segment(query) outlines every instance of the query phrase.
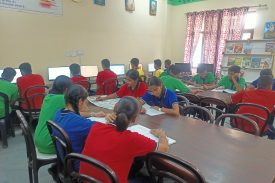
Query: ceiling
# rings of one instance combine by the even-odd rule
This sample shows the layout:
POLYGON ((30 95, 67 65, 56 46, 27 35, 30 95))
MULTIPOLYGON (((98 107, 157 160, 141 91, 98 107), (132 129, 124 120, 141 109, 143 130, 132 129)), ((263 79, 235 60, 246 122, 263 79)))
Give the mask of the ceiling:
POLYGON ((198 2, 201 1, 205 1, 203 0, 168 0, 168 4, 175 5, 180 5, 190 3, 198 2))

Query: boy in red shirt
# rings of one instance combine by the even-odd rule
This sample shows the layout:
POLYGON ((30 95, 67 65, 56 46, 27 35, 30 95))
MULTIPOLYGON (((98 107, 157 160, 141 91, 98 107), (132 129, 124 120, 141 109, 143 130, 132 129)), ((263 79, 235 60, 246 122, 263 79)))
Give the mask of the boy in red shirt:
MULTIPOLYGON (((259 77, 258 85, 257 89, 243 90, 231 96, 231 100, 233 104, 242 103, 252 103, 256 104, 261 105, 269 109, 269 110, 271 114, 274 110, 275 100, 275 92, 273 91, 272 90, 272 86, 273 80, 272 76, 266 75, 259 77)), ((235 113, 239 114, 243 114, 248 113, 257 115, 265 119, 267 118, 267 117, 263 111, 255 108, 249 107, 240 107, 240 109, 235 113)), ((249 133, 253 133, 254 132, 254 128, 249 124, 248 123, 244 123, 242 130, 249 133)), ((262 129, 264 125, 264 121, 259 121, 258 124, 260 130, 262 129)), ((264 132, 268 131, 265 127, 264 132)), ((233 125, 233 127, 237 124, 233 125)))
MULTIPOLYGON (((20 97, 23 99, 22 104, 22 108, 25 110, 29 109, 28 108, 26 100, 24 94, 28 87, 34 86, 41 85, 39 86, 45 85, 44 80, 42 76, 37 74, 32 74, 32 69, 30 64, 28 63, 22 63, 19 67, 20 71, 22 75, 21 77, 17 78, 17 84, 19 91, 20 97)), ((31 102, 30 105, 31 105, 31 109, 40 109, 43 101, 43 98, 41 97, 35 97, 34 101, 35 105, 31 102)), ((28 96, 35 94, 43 94, 45 93, 45 89, 43 88, 36 88, 31 90, 28 92, 28 96)))
POLYGON ((104 70, 99 72, 96 79, 97 89, 97 95, 107 95, 112 93, 117 90, 115 89, 117 88, 115 79, 117 79, 117 75, 112 71, 110 69, 110 61, 107 59, 103 59, 101 62, 101 64, 103 69, 104 70), (111 87, 106 87, 106 91, 103 87, 103 83, 107 80, 109 80, 109 82, 107 84, 111 87), (113 79, 115 80, 112 80, 113 79))
POLYGON ((69 67, 72 77, 71 80, 73 84, 78 84, 82 86, 86 89, 89 89, 89 86, 88 79, 81 75, 80 65, 75 63, 73 65, 72 63, 69 67))

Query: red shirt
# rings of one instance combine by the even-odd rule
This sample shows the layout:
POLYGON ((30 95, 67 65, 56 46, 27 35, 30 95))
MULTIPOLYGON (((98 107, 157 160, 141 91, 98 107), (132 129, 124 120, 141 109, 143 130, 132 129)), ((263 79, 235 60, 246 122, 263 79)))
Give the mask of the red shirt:
POLYGON ((96 80, 96 84, 98 85, 97 93, 95 94, 100 95, 106 94, 104 95, 112 94, 115 90, 116 92, 116 81, 111 80, 113 81, 108 82, 108 85, 111 87, 107 87, 105 90, 107 91, 104 93, 103 82, 107 80, 113 79, 117 79, 117 75, 112 71, 108 69, 104 70, 98 73, 96 80))
MULTIPOLYGON (((271 90, 257 89, 252 89, 248 90, 244 90, 235 94, 231 96, 232 102, 233 103, 237 104, 238 103, 252 103, 256 104, 261 105, 269 109, 270 113, 274 110, 275 100, 275 92, 271 90)), ((235 113, 240 114, 248 113, 257 115, 265 119, 267 118, 267 117, 263 111, 255 108, 253 107, 240 107, 240 109, 235 113)), ((253 133, 254 131, 254 127, 247 123, 246 122, 241 130, 242 130, 249 133, 253 133)), ((264 123, 264 121, 259 121, 258 124, 260 131, 263 127, 264 123)), ((252 116, 251 119, 255 121, 255 118, 254 120, 252 116)))
POLYGON ((143 82, 138 82, 138 83, 135 89, 133 91, 132 89, 127 83, 122 86, 116 93, 118 97, 131 96, 136 97, 134 98, 143 97, 146 93, 146 84, 143 82))
POLYGON ((87 82, 89 82, 87 78, 83 76, 79 75, 80 76, 73 76, 71 79, 72 83, 74 84, 78 84, 84 87, 85 89, 89 89, 89 83, 87 82))
MULTIPOLYGON (((126 130, 127 131, 121 132, 117 131, 115 126, 109 124, 95 123, 92 127, 87 138, 82 154, 89 156, 109 166, 116 174, 118 178, 120 183, 128 183, 127 179, 129 171, 133 162, 134 158, 140 156, 145 156, 146 154, 155 150, 157 146, 156 142, 152 140, 137 133, 126 130)), ((107 183, 105 175, 96 170, 92 167, 84 163, 80 163, 80 172, 89 175, 98 179, 105 183, 107 183)))
MULTIPOLYGON (((26 110, 28 108, 26 100, 24 97, 24 92, 25 94, 26 89, 32 86, 41 85, 45 85, 44 80, 42 76, 37 74, 29 74, 18 78, 17 80, 17 84, 21 98, 24 99, 22 103, 22 108, 26 110)), ((35 107, 33 103, 33 102, 30 101, 31 107, 31 109, 40 109, 43 101, 43 98, 39 96, 40 97, 35 97, 34 101, 35 105, 35 107)), ((39 93, 45 94, 45 89, 39 88, 35 89, 33 89, 28 92, 28 96, 39 93)), ((28 99, 30 100, 32 99, 28 99)))

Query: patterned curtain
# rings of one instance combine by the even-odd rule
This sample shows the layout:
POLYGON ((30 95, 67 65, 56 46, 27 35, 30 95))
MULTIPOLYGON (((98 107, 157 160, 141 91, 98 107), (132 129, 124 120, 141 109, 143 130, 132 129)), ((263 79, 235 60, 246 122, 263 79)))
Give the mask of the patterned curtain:
POLYGON ((200 33, 202 31, 202 27, 204 18, 204 12, 201 12, 197 13, 188 13, 187 16, 187 35, 185 48, 184 61, 186 63, 190 63, 193 57, 193 55, 199 39, 200 33))

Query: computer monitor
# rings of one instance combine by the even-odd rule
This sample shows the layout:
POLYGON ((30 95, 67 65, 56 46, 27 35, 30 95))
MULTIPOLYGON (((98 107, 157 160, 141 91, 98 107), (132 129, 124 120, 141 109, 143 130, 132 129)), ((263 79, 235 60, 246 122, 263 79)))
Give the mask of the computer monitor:
POLYGON ((111 70, 118 75, 124 75, 125 73, 125 65, 123 64, 113 64, 110 66, 110 70, 111 70))
POLYGON ((49 81, 55 80, 56 78, 57 77, 61 75, 64 75, 70 77, 70 71, 69 67, 50 67, 52 68, 48 68, 48 77, 49 81))
POLYGON ((154 64, 155 63, 150 63, 152 64, 148 64, 148 72, 154 72, 155 71, 154 64))
POLYGON ((180 71, 183 72, 191 72, 191 64, 189 63, 175 63, 176 66, 179 67, 180 71))
POLYGON ((96 66, 81 66, 81 75, 85 77, 93 77, 97 76, 98 72, 98 67, 96 66))
MULTIPOLYGON (((21 69, 15 69, 16 73, 15 77, 14 78, 11 83, 16 83, 17 79, 18 78, 22 76, 20 70, 21 69)), ((0 78, 3 72, 3 69, 1 69, 0 72, 0 78)))
POLYGON ((214 70, 214 64, 206 64, 203 63, 199 65, 205 65, 207 69, 208 72, 212 72, 213 74, 214 70))
MULTIPOLYGON (((138 66, 139 69, 143 70, 143 65, 140 63, 138 66)), ((132 69, 131 64, 129 64, 129 69, 132 69)))

